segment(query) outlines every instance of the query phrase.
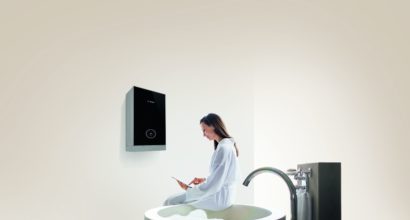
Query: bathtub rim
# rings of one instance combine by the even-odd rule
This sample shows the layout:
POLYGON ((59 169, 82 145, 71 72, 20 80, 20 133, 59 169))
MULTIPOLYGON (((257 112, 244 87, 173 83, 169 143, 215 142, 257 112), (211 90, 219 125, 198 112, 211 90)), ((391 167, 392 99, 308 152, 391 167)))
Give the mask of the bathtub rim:
MULTIPOLYGON (((255 208, 267 210, 267 211, 271 212, 271 215, 262 218, 256 219, 253 220, 284 220, 286 219, 286 215, 284 211, 277 210, 275 209, 273 210, 253 205, 245 204, 233 204, 233 206, 238 206, 255 208)), ((144 214, 144 219, 147 220, 165 220, 170 219, 158 215, 158 212, 162 209, 166 208, 170 208, 180 206, 192 206, 188 204, 176 204, 178 205, 161 206, 147 210, 144 214)))

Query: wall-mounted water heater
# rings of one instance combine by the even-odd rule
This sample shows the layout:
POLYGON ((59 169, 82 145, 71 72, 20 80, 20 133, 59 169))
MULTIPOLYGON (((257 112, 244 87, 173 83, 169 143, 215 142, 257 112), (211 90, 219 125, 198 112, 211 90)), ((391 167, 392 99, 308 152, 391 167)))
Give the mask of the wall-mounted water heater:
POLYGON ((126 96, 126 151, 149 151, 166 150, 166 139, 165 94, 133 86, 126 96))

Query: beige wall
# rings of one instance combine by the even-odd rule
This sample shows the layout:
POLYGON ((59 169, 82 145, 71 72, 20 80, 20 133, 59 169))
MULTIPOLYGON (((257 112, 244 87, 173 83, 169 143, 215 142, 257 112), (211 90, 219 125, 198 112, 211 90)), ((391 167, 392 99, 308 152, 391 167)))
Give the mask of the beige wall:
MULTIPOLYGON (((170 176, 176 176, 186 181, 196 176, 206 176, 214 144, 203 138, 199 123, 200 118, 211 111, 222 115, 230 132, 235 138, 241 151, 240 164, 244 174, 249 173, 253 167, 253 109, 252 78, 244 57, 239 52, 238 41, 232 40, 241 27, 230 27, 229 22, 218 22, 225 16, 224 12, 193 3, 189 5, 165 1, 161 4, 153 2, 140 3, 111 1, 101 2, 72 1, 40 3, 32 1, 1 7, 0 97, 0 219, 85 219, 142 219, 144 211, 161 205, 167 196, 182 191, 170 176), (125 152, 125 94, 133 85, 140 86, 167 94, 167 151, 133 153, 125 152), (213 13, 213 19, 208 19, 209 13, 213 13)), ((239 189, 238 203, 253 203, 253 187, 239 189)))
MULTIPOLYGON (((168 176, 175 175, 187 180, 194 175, 206 174, 213 146, 201 136, 198 124, 200 117, 209 112, 217 112, 224 118, 241 151, 241 164, 244 176, 255 167, 271 165, 282 169, 293 167, 298 163, 320 161, 341 161, 343 165, 343 219, 409 219, 405 207, 409 194, 405 187, 409 179, 406 175, 410 128, 409 54, 408 3, 403 1, 297 1, 293 0, 277 1, 188 1, 74 1, 56 2, 14 1, 0 4, 0 134, 0 219, 140 219, 145 210, 160 205, 165 197, 180 190, 168 176), (124 95, 133 84, 167 93, 167 152, 124 153, 124 95)), ((252 203, 270 208, 289 209, 288 195, 283 183, 267 174, 257 178, 250 188, 240 188, 238 203, 252 203), (256 185, 254 202, 252 188, 256 185)))
MULTIPOLYGON (((405 10, 409 5, 403 1, 277 1, 266 6, 265 13, 259 12, 267 18, 254 32, 260 36, 261 45, 255 52, 254 60, 255 64, 255 166, 273 166, 282 169, 295 168, 296 164, 321 161, 325 162, 342 161, 342 219, 410 219, 408 208, 408 199, 410 195, 407 189, 410 178, 407 174, 410 167, 408 160, 410 140, 410 43, 409 15, 405 10)), ((255 180, 255 204, 271 208, 289 209, 289 194, 285 184, 275 176, 265 175, 255 180)))

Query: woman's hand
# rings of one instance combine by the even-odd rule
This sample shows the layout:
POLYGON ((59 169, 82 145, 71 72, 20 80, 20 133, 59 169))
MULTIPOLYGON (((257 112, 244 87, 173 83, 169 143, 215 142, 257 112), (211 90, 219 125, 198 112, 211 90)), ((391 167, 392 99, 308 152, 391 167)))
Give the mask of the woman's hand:
POLYGON ((187 185, 182 182, 178 180, 177 181, 179 185, 182 189, 187 190, 188 186, 189 185, 187 185))
POLYGON ((200 184, 206 180, 206 178, 199 178, 195 177, 189 184, 189 185, 193 183, 194 184, 196 185, 200 184))

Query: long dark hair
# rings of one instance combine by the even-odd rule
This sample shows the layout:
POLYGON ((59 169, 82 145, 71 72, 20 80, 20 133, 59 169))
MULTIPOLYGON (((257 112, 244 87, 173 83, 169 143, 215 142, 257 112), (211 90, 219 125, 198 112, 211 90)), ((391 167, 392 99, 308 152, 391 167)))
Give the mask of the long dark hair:
MULTIPOLYGON (((208 126, 212 126, 214 127, 214 131, 219 137, 224 138, 231 138, 231 137, 228 133, 225 125, 221 118, 221 117, 214 113, 209 113, 200 120, 200 123, 203 123, 207 125, 208 126)), ((239 151, 236 145, 236 143, 234 143, 235 148, 237 157, 239 156, 239 151)), ((218 149, 217 148, 218 143, 215 139, 214 141, 214 150, 218 149)))

